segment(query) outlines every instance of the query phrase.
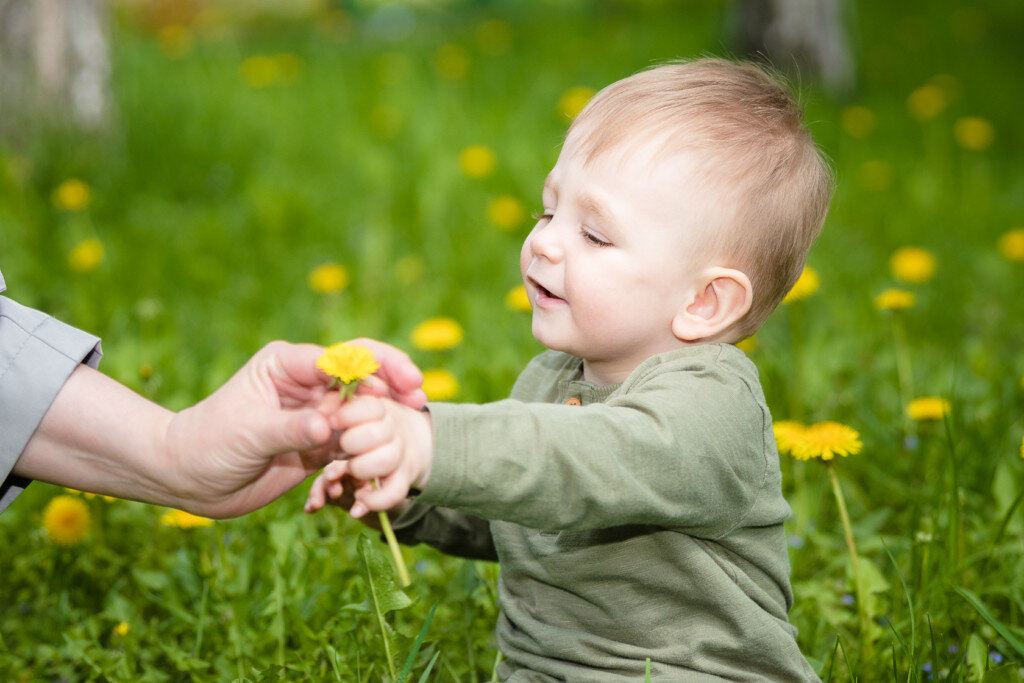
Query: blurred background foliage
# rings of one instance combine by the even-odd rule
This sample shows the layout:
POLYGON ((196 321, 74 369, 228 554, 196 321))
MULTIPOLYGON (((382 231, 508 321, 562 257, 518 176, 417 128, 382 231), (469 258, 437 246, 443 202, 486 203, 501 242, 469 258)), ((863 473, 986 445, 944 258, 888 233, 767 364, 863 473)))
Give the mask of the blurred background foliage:
MULTIPOLYGON (((501 399, 537 346, 516 296, 519 250, 570 118, 595 90, 661 60, 736 55, 743 3, 720 0, 451 0, 327 2, 121 0, 109 7, 110 113, 104 124, 84 131, 55 112, 7 117, 0 149, 0 263, 12 297, 104 337, 103 371, 157 402, 177 410, 203 398, 272 338, 323 343, 369 335, 407 349, 431 375, 434 395, 475 402, 501 399), (455 321, 465 336, 440 348, 414 347, 413 330, 435 317, 455 321)), ((1021 584, 1024 302, 1024 172, 1020 163, 1024 6, 1015 0, 906 4, 871 1, 838 4, 855 78, 849 87, 828 88, 797 58, 775 57, 800 90, 810 129, 837 169, 838 191, 825 229, 808 262, 818 279, 781 308, 745 348, 758 366, 775 419, 844 422, 860 432, 864 452, 838 464, 869 587, 872 628, 861 629, 843 536, 824 467, 784 458, 784 487, 795 512, 789 526, 800 645, 824 678, 1015 680, 1024 657, 1021 584), (951 406, 938 421, 906 413, 912 398, 939 397, 951 406), (909 275, 891 259, 904 246, 924 249, 925 274, 909 275), (880 305, 876 297, 892 287, 913 297, 911 305, 880 305)), ((443 680, 488 680, 494 666, 495 567, 449 559, 424 548, 407 549, 415 584, 387 617, 394 633, 382 635, 367 593, 373 574, 359 547, 359 527, 340 514, 301 515, 302 489, 250 517, 190 529, 141 504, 88 499, 87 534, 62 547, 44 527, 44 508, 61 491, 37 483, 0 518, 4 581, 0 589, 0 668, 23 680, 257 680, 267 677, 350 680, 392 679, 435 603, 439 606, 412 670, 443 680)))

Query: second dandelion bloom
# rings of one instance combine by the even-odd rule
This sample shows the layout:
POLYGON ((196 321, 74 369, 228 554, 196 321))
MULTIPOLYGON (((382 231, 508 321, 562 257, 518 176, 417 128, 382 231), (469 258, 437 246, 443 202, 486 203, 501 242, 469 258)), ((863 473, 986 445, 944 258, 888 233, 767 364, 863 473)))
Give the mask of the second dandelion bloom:
POLYGON ((464 174, 468 177, 476 179, 484 178, 492 175, 497 166, 497 156, 488 146, 477 144, 464 148, 459 155, 459 164, 464 174))
POLYGON ((91 525, 91 517, 87 504, 79 498, 71 495, 58 495, 49 502, 43 512, 42 524, 50 540, 56 544, 64 546, 73 546, 85 539, 88 535, 91 525))
POLYGON ((341 292, 347 287, 349 280, 348 273, 344 266, 332 262, 322 264, 311 271, 308 278, 308 284, 314 292, 326 294, 341 292))
POLYGON ((816 293, 820 286, 820 278, 816 271, 810 266, 806 266, 801 273, 797 281, 783 299, 783 303, 791 303, 805 299, 816 293))
POLYGON ((787 436, 792 440, 789 450, 796 459, 806 460, 816 458, 826 461, 831 461, 836 455, 844 457, 858 454, 862 448, 859 432, 848 426, 834 421, 826 421, 809 426, 800 430, 795 430, 787 436))
POLYGON ((906 409, 907 416, 917 421, 936 421, 941 420, 950 413, 951 405, 949 401, 943 398, 931 396, 916 398, 909 403, 906 409))
POLYGON ((896 250, 890 258, 890 269, 892 274, 896 279, 906 283, 919 284, 927 282, 934 277, 937 266, 936 257, 929 251, 919 247, 908 246, 896 250))
POLYGON ((432 351, 448 350, 457 346, 463 341, 464 335, 462 326, 452 318, 446 317, 438 317, 423 321, 414 328, 411 336, 411 340, 414 347, 421 350, 432 351))

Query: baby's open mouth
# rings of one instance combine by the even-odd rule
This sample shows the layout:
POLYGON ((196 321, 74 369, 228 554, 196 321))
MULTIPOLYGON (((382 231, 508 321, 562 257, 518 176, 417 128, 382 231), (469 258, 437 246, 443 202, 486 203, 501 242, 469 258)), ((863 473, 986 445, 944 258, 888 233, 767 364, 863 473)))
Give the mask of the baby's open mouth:
POLYGON ((532 282, 537 289, 541 297, 557 300, 563 300, 562 297, 556 295, 549 290, 545 287, 535 280, 531 279, 532 282))

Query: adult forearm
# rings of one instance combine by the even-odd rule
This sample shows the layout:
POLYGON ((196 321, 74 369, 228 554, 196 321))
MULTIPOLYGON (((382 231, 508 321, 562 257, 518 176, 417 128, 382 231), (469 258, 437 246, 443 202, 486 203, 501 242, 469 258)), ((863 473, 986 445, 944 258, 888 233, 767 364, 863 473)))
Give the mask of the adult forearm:
POLYGON ((13 469, 17 475, 78 489, 160 504, 175 505, 176 497, 171 486, 176 477, 166 458, 166 433, 173 413, 149 401, 101 373, 83 365, 75 369, 53 402, 13 469))

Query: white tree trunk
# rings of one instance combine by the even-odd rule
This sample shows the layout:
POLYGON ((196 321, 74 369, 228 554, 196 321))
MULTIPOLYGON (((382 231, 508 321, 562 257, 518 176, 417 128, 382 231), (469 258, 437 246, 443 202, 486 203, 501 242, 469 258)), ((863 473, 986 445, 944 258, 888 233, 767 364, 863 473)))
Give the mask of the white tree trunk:
POLYGON ((12 126, 19 128, 28 125, 37 118, 67 122, 85 129, 103 128, 111 119, 110 89, 109 16, 106 0, 0 0, 0 124, 9 134, 12 126))

